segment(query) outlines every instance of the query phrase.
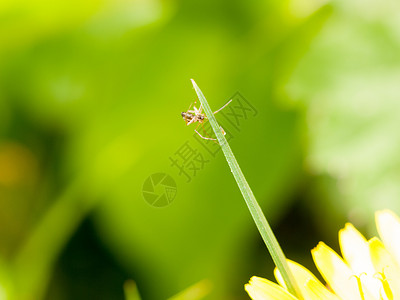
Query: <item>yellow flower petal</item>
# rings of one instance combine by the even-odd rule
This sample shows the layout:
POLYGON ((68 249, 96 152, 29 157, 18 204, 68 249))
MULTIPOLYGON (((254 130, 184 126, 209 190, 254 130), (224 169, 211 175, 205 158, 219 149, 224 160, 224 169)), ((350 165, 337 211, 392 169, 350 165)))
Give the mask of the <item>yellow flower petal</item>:
MULTIPOLYGON (((400 219, 393 212, 387 210, 376 212, 377 227, 383 242, 376 237, 368 241, 351 224, 347 224, 339 233, 339 238, 343 259, 329 247, 321 242, 312 251, 312 256, 317 267, 332 291, 324 286, 312 273, 302 266, 288 259, 288 264, 301 291, 304 300, 400 300, 400 219)), ((245 287, 247 291, 254 300, 294 300, 298 299, 286 291, 286 286, 278 270, 275 268, 275 276, 281 286, 262 278, 253 277, 245 287)))
POLYGON ((389 210, 385 210, 381 211, 377 211, 375 216, 377 228, 380 236, 386 249, 393 255, 399 265, 400 265, 400 220, 394 213, 389 210))
POLYGON ((325 280, 337 295, 342 299, 357 300, 363 299, 359 296, 362 292, 365 300, 375 299, 363 286, 360 292, 356 278, 353 276, 360 276, 360 274, 354 274, 353 272, 339 256, 330 248, 321 241, 312 251, 312 255, 315 263, 318 269, 325 280))
POLYGON ((292 295, 285 289, 273 282, 263 278, 253 276, 248 284, 245 285, 245 289, 253 300, 299 300, 292 295))
MULTIPOLYGON (((369 242, 370 249, 372 261, 374 265, 377 272, 376 277, 382 280, 382 287, 384 290, 389 287, 394 299, 400 299, 400 267, 395 260, 391 254, 385 249, 383 244, 378 238, 374 237, 369 242), (388 286, 384 286, 387 282, 388 286)), ((388 297, 390 299, 389 294, 388 297)))
POLYGON ((307 284, 307 289, 309 292, 306 299, 319 300, 323 299, 324 300, 340 300, 340 298, 331 292, 324 286, 320 283, 315 282, 310 280, 307 284))
MULTIPOLYGON (((339 300, 339 298, 329 291, 310 271, 301 265, 291 260, 287 260, 289 267, 293 274, 299 287, 301 292, 304 299, 309 300, 318 300, 322 299, 331 300, 339 300)), ((275 276, 277 280, 281 286, 286 287, 282 277, 278 269, 275 267, 275 276)))
POLYGON ((380 299, 380 289, 382 285, 379 279, 374 276, 376 272, 371 259, 369 244, 362 234, 351 224, 347 223, 344 229, 339 230, 339 241, 343 258, 355 275, 359 276, 366 289, 373 295, 375 299, 380 299))

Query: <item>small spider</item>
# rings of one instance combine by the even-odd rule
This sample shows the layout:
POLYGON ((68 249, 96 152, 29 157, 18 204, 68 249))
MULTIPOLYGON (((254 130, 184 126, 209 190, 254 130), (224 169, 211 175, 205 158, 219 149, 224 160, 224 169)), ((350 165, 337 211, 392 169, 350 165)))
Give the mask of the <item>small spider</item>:
MULTIPOLYGON (((197 129, 200 124, 203 126, 203 124, 207 119, 206 115, 202 113, 202 106, 201 104, 199 109, 198 109, 194 106, 193 105, 193 110, 187 110, 186 112, 182 112, 181 115, 185 121, 187 126, 193 123, 199 122, 197 123, 199 123, 196 128, 195 131, 200 137, 206 140, 211 140, 216 141, 216 139, 202 136, 197 130, 197 129)), ((216 111, 213 114, 217 113, 227 106, 233 100, 229 100, 226 104, 216 111)), ((221 130, 224 135, 226 134, 222 127, 221 126, 221 130)))

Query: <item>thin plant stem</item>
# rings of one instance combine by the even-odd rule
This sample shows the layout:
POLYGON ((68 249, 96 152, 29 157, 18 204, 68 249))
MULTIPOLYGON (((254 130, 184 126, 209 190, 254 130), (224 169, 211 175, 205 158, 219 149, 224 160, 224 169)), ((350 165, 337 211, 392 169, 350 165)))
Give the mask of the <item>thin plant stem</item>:
POLYGON ((253 193, 230 147, 209 105, 202 92, 193 79, 192 78, 192 83, 208 119, 220 145, 233 175, 249 209, 255 223, 268 249, 275 264, 283 278, 289 292, 298 298, 303 299, 300 291, 293 275, 289 268, 284 254, 280 246, 253 193))

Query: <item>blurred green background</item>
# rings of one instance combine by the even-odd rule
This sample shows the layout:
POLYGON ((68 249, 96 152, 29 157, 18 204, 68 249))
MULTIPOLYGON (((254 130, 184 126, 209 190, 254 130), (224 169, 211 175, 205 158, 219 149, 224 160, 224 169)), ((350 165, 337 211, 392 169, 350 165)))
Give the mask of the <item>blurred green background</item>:
POLYGON ((206 299, 249 299, 242 287, 253 274, 273 279, 273 266, 222 154, 210 155, 194 136, 194 124, 187 128, 180 115, 197 98, 189 80, 194 78, 215 111, 238 92, 256 109, 257 115, 241 119, 239 129, 228 123, 223 128, 232 134, 231 146, 287 256, 314 270, 309 252, 321 239, 338 251, 337 230, 349 220, 369 237, 375 233, 373 211, 386 207, 400 213, 400 2, 393 0, 370 0, 200 1, 116 0, 56 1, 1 0, 0 5, 0 299, 124 299, 123 284, 128 278, 136 281, 143 299, 165 299, 206 278, 213 286, 206 299), (177 193, 172 204, 161 208, 152 206, 143 199, 142 190, 145 180, 154 173, 168 173, 176 183, 177 193), (188 178, 170 163, 186 141, 208 161, 188 178))

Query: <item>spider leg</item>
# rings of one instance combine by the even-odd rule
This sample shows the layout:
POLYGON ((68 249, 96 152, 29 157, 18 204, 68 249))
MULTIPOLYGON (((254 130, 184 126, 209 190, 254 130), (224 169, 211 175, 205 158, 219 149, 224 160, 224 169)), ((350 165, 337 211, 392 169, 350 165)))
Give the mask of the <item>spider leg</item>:
MULTIPOLYGON (((194 106, 193 107, 194 109, 196 114, 199 113, 199 109, 198 109, 194 106)), ((193 105, 196 105, 197 101, 197 99, 196 97, 194 104, 193 105)), ((200 104, 200 108, 201 110, 201 106, 200 104)))
POLYGON ((204 122, 201 123, 201 124, 203 132, 206 133, 204 134, 210 138, 210 139, 215 140, 217 139, 211 138, 211 137, 207 132, 204 127, 204 122))
POLYGON ((225 137, 226 133, 222 127, 220 126, 221 131, 225 137))
POLYGON ((195 115, 189 122, 188 121, 186 125, 188 126, 193 123, 199 120, 197 118, 195 115))
POLYGON ((206 140, 211 140, 215 142, 218 140, 215 139, 210 137, 210 136, 206 131, 204 127, 203 122, 201 122, 201 123, 199 123, 195 130, 196 133, 202 138, 206 140), (204 132, 208 137, 205 137, 200 134, 197 130, 200 125, 201 124, 202 128, 204 132))
POLYGON ((189 112, 190 107, 196 103, 195 101, 193 104, 192 102, 188 108, 187 112, 189 112))
POLYGON ((202 139, 216 141, 216 139, 210 138, 205 137, 200 134, 196 129, 195 131, 202 139))
POLYGON ((214 114, 218 113, 220 111, 232 102, 232 99, 230 100, 224 105, 219 109, 218 110, 214 112, 214 114))

